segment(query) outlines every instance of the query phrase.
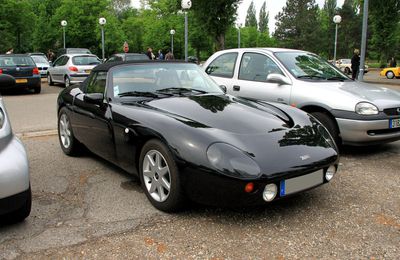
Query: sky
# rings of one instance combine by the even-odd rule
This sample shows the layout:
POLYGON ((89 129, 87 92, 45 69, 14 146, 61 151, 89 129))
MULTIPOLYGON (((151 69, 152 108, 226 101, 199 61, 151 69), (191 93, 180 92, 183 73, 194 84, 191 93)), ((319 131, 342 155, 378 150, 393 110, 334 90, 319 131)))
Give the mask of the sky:
MULTIPOLYGON (((247 12, 251 2, 254 2, 257 14, 256 13, 257 20, 259 15, 259 11, 264 1, 266 1, 266 7, 269 14, 269 28, 272 33, 275 29, 275 24, 276 22, 275 17, 282 9, 286 4, 286 0, 247 0, 243 0, 238 9, 238 18, 237 23, 244 25, 247 12)), ((131 0, 133 6, 136 8, 140 7, 139 0, 131 0)), ((316 0, 316 3, 322 8, 324 4, 325 0, 316 0)), ((344 0, 336 0, 339 7, 343 5, 344 0)), ((200 1, 198 0, 191 0, 194 1, 200 1)))

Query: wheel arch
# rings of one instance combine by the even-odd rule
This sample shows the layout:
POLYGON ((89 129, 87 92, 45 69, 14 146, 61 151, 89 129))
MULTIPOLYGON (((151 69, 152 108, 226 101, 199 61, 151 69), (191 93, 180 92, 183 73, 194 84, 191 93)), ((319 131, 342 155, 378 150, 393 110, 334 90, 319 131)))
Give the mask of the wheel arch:
POLYGON ((306 106, 299 108, 302 110, 310 114, 314 112, 320 112, 325 114, 329 116, 335 124, 338 130, 338 131, 340 135, 340 130, 336 120, 332 113, 327 109, 323 107, 315 105, 306 105, 306 106))

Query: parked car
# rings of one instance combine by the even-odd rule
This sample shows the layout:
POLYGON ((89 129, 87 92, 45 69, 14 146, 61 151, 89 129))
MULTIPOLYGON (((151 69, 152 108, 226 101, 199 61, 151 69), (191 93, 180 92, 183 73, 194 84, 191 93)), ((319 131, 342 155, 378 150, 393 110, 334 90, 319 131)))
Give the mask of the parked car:
POLYGON ((56 57, 55 57, 56 59, 61 56, 65 54, 92 54, 90 50, 86 48, 62 48, 57 50, 56 57))
POLYGON ((390 68, 385 68, 381 70, 380 74, 381 76, 385 76, 389 79, 392 79, 396 77, 396 78, 400 78, 400 67, 388 67, 390 68))
POLYGON ((306 51, 274 48, 245 48, 220 51, 211 56, 202 67, 220 85, 226 86, 228 93, 242 97, 284 103, 302 109, 317 118, 330 132, 337 144, 366 145, 395 141, 400 139, 400 93, 397 91, 351 80, 337 68, 315 54, 306 51))
POLYGON ((38 69, 41 76, 42 77, 46 77, 47 75, 47 71, 50 66, 50 64, 45 55, 43 54, 31 53, 29 54, 28 54, 34 61, 38 69))
POLYGON ((149 58, 146 54, 138 53, 117 53, 110 56, 110 58, 105 62, 123 61, 132 61, 137 60, 135 61, 145 60, 149 60, 149 58))
MULTIPOLYGON (((30 215, 32 198, 30 186, 29 166, 26 152, 24 147, 20 140, 13 134, 8 116, 1 95, 0 98, 0 180, 0 220, 5 219, 14 222, 21 221, 30 215)), ((9 88, 16 84, 14 79, 11 75, 2 74, 0 77, 0 88, 9 88)))
MULTIPOLYGON (((350 74, 352 73, 351 64, 351 59, 340 59, 336 61, 336 67, 337 67, 342 70, 345 74, 350 74)), ((368 65, 365 64, 364 67, 364 73, 367 73, 369 69, 368 65)))
POLYGON ((13 76, 16 80, 16 84, 7 88, 26 88, 33 89, 34 93, 41 93, 41 80, 40 73, 34 61, 31 57, 26 54, 6 54, 4 55, 0 55, 0 74, 8 74, 13 76))
POLYGON ((327 183, 337 171, 338 155, 335 144, 326 129, 312 117, 300 110, 282 104, 251 101, 227 95, 196 64, 180 62, 141 61, 105 63, 94 68, 89 78, 84 83, 64 89, 58 96, 58 131, 61 148, 65 154, 72 155, 78 153, 81 145, 132 174, 139 175, 145 194, 155 207, 164 211, 173 211, 179 209, 186 198, 206 204, 239 206, 244 205, 262 204, 327 183))
POLYGON ((60 56, 48 70, 47 75, 47 79, 50 86, 54 85, 54 83, 62 83, 67 87, 71 84, 79 83, 84 81, 90 73, 93 68, 97 65, 101 63, 100 59, 96 56, 92 54, 67 54, 60 56))

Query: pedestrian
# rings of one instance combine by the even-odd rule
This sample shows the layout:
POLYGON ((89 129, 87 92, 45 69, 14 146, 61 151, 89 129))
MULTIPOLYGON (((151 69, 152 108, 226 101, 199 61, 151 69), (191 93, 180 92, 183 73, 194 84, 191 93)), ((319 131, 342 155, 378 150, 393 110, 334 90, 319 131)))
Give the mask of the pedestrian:
POLYGON ((54 56, 55 56, 54 52, 50 49, 48 49, 47 56, 47 58, 49 62, 53 62, 54 60, 54 56))
POLYGON ((164 60, 164 56, 161 50, 159 50, 158 53, 158 60, 164 60))
POLYGON ((155 59, 155 55, 153 54, 152 49, 153 48, 149 47, 148 46, 146 54, 149 58, 150 60, 154 60, 155 59))
POLYGON ((14 51, 13 48, 11 48, 5 53, 8 54, 13 54, 14 51))
POLYGON ((359 50, 357 49, 355 49, 354 52, 354 54, 351 60, 352 80, 356 80, 357 77, 359 72, 360 62, 359 50))
POLYGON ((172 50, 168 50, 167 54, 165 56, 165 60, 173 60, 174 59, 174 55, 173 54, 171 51, 172 50))
POLYGON ((397 63, 394 57, 392 57, 389 62, 389 67, 396 67, 397 65, 397 63))

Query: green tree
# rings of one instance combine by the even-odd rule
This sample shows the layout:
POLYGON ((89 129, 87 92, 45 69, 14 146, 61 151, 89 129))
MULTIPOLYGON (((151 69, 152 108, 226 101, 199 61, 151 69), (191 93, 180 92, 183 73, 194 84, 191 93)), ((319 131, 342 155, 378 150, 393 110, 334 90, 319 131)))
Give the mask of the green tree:
POLYGON ((261 33, 265 33, 269 35, 269 25, 268 27, 269 19, 269 12, 266 11, 266 3, 265 0, 260 10, 259 17, 259 30, 261 33))
POLYGON ((248 27, 253 27, 257 28, 256 10, 254 4, 254 2, 252 1, 247 11, 247 13, 245 21, 245 26, 248 27))
POLYGON ((324 6, 320 13, 321 25, 321 31, 322 29, 321 37, 322 41, 321 42, 321 50, 319 54, 329 59, 333 58, 334 50, 335 27, 335 25, 333 21, 333 17, 338 13, 337 6, 337 0, 325 0, 324 6))

